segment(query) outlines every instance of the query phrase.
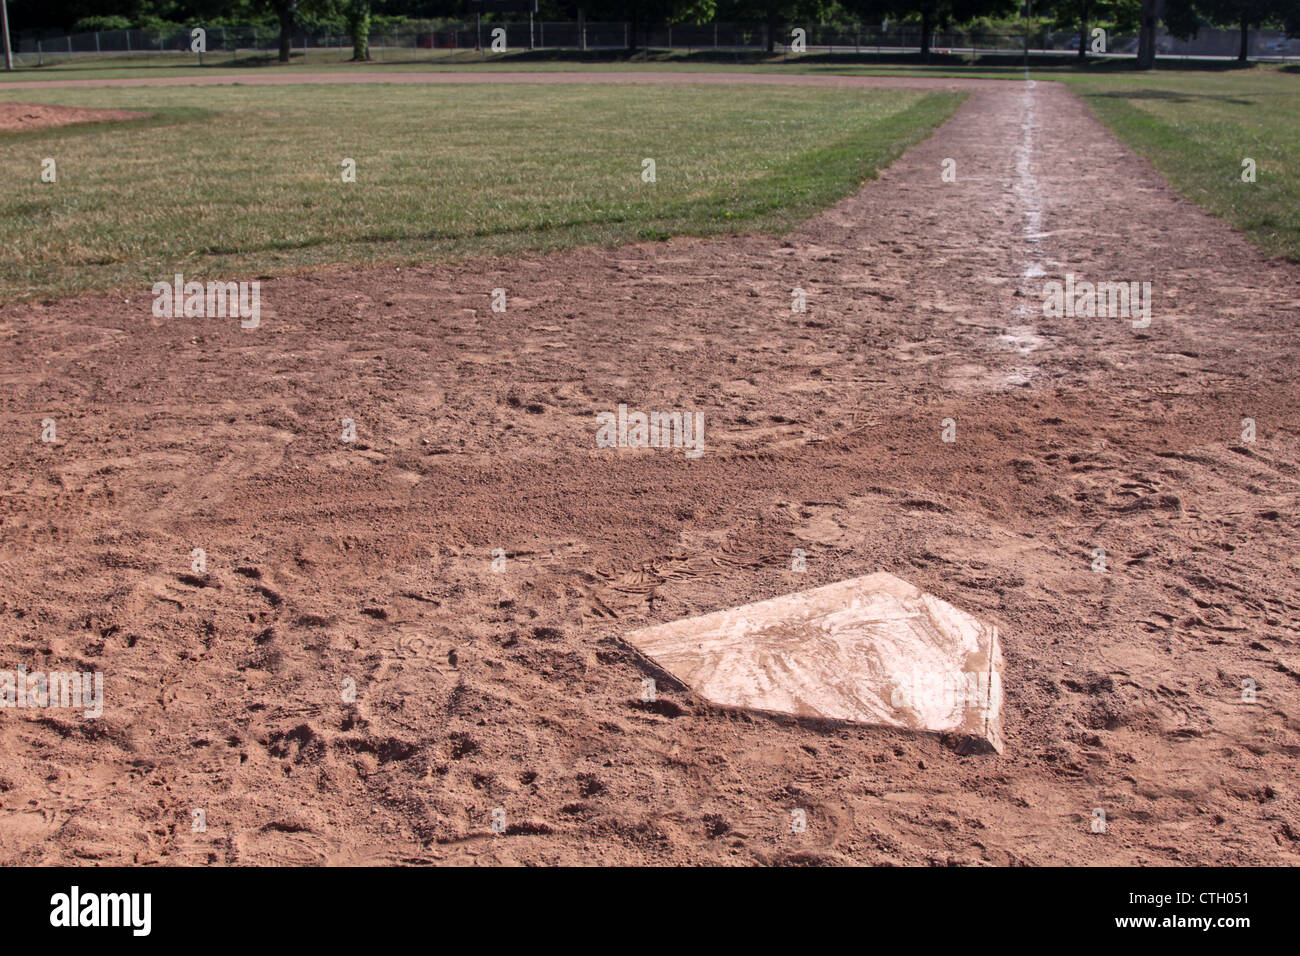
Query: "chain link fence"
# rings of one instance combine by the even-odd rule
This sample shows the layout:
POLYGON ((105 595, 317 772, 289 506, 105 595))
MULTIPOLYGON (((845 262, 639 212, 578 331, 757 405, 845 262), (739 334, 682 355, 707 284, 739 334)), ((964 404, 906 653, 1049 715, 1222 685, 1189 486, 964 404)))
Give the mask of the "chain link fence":
MULTIPOLYGON (((434 59, 462 51, 490 52, 532 50, 615 51, 633 48, 691 53, 711 51, 759 53, 769 48, 766 26, 724 23, 634 29, 626 22, 516 22, 452 23, 438 30, 399 29, 373 32, 369 38, 371 58, 380 62, 434 59)), ((70 56, 174 53, 193 57, 191 30, 172 31, 117 30, 69 35, 19 35, 14 48, 21 66, 44 65, 70 56)), ((919 30, 866 24, 849 28, 829 25, 802 26, 807 54, 891 54, 919 52, 922 40, 919 30)), ((277 28, 246 26, 207 29, 205 62, 230 62, 278 53, 280 38, 277 28)), ((985 34, 952 31, 934 33, 930 44, 934 54, 1022 53, 1027 42, 1024 34, 985 34)), ((1236 31, 1203 30, 1189 42, 1161 33, 1156 46, 1160 55, 1235 57, 1241 41, 1236 31)), ((346 60, 352 57, 352 39, 346 34, 297 32, 291 37, 293 56, 299 60, 346 60)), ((1300 39, 1287 39, 1281 31, 1257 30, 1250 33, 1250 56, 1255 59, 1300 58, 1300 39)), ((1077 54, 1080 40, 1076 32, 1043 32, 1029 37, 1029 50, 1035 54, 1077 54)), ((1137 37, 1117 35, 1106 38, 1105 53, 1112 55, 1134 55, 1137 37)), ((772 46, 776 53, 791 54, 792 29, 779 30, 772 46)))

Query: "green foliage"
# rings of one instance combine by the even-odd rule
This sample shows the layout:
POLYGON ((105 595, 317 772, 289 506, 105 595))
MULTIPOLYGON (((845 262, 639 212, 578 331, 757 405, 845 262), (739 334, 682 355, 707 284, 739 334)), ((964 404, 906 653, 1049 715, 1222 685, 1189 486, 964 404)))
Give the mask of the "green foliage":
POLYGON ((1140 0, 1118 0, 1113 6, 1114 27, 1118 33, 1131 34, 1138 32, 1141 8, 1140 0))
POLYGON ((91 16, 80 18, 72 26, 73 33, 124 30, 132 28, 132 23, 128 17, 117 15, 110 15, 106 16, 91 16))

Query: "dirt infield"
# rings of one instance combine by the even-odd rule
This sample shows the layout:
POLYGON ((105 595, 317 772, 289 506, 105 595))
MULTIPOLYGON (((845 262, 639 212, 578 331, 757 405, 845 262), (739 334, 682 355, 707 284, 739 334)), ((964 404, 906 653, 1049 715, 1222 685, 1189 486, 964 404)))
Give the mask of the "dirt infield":
POLYGON ((1177 196, 1060 86, 995 82, 872 183, 786 239, 687 240, 446 267, 328 271, 263 282, 260 328, 225 319, 154 319, 148 292, 0 309, 3 487, 0 491, 3 665, 104 672, 105 714, 95 722, 61 711, 0 713, 0 863, 611 862, 1249 864, 1300 862, 1296 760, 1300 745, 1298 352, 1300 275, 1177 196), (961 757, 928 737, 718 714, 643 666, 617 638, 634 627, 885 569, 1001 627, 1006 660, 1005 757, 961 757), (595 415, 618 405, 704 412, 706 454, 595 448, 595 415), (1042 284, 1070 273, 1082 280, 1150 281, 1154 297, 1149 328, 1123 318, 1045 318, 1042 284), (658 701, 642 701, 644 677, 660 677, 658 701), (507 290, 508 312, 490 311, 491 289, 507 290), (792 288, 807 291, 808 312, 791 312, 792 288), (807 551, 807 573, 790 571, 793 549, 807 551), (807 812, 807 832, 791 832, 792 810, 807 812), (357 441, 341 442, 342 419, 356 421, 357 441))
POLYGON ((137 111, 88 109, 40 104, 0 102, 0 132, 9 132, 67 125, 77 123, 130 119, 146 115, 137 111))

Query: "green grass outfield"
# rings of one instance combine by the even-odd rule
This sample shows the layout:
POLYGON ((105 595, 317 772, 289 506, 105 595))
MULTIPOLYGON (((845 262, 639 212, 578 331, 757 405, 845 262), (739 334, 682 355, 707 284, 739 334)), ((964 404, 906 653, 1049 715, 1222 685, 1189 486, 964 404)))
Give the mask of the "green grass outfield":
POLYGON ((200 66, 196 55, 179 53, 71 55, 50 59, 40 68, 25 54, 17 70, 0 74, 0 83, 18 83, 42 80, 86 80, 245 74, 251 72, 284 74, 332 72, 555 72, 580 71, 597 73, 633 71, 783 73, 791 72, 860 75, 912 75, 1023 78, 1024 66, 1012 58, 977 66, 964 63, 960 57, 936 58, 934 65, 910 61, 916 59, 886 53, 878 56, 829 55, 794 57, 745 54, 692 55, 667 53, 632 57, 593 54, 585 58, 557 51, 485 56, 469 51, 434 51, 384 50, 375 47, 370 62, 354 63, 334 51, 313 51, 305 57, 297 50, 289 64, 279 63, 272 54, 246 52, 209 54, 200 66))
MULTIPOLYGON (((660 52, 630 56, 611 51, 583 53, 553 50, 484 55, 470 50, 419 50, 372 47, 372 61, 356 64, 335 50, 294 51, 291 63, 280 63, 273 53, 247 51, 207 54, 201 66, 195 53, 79 54, 48 57, 40 68, 32 55, 24 54, 13 73, 0 73, 0 84, 47 80, 131 79, 223 75, 367 72, 614 72, 637 71, 666 72, 733 72, 783 74, 947 76, 1000 79, 1024 79, 1024 64, 1015 54, 991 56, 935 55, 930 62, 921 62, 919 56, 887 53, 791 55, 744 52, 660 52)), ((1035 71, 1074 72, 1077 68, 1072 57, 1040 56, 1031 61, 1035 71)), ((1126 65, 1124 61, 1091 61, 1094 67, 1111 68, 1126 65)))
POLYGON ((80 291, 148 286, 178 270, 200 278, 277 272, 329 263, 396 262, 718 232, 784 231, 853 189, 930 132, 958 107, 961 95, 809 88, 652 87, 567 85, 461 87, 329 85, 0 90, 3 100, 153 110, 152 119, 0 134, 0 245, 0 300, 51 298, 80 291), (44 157, 57 160, 57 183, 39 181, 44 157), (343 159, 356 160, 356 183, 342 182, 343 159), (644 158, 655 159, 657 182, 642 182, 644 158))
POLYGON ((1262 66, 1251 69, 1210 72, 1101 73, 1051 75, 1068 83, 1124 142, 1151 162, 1177 190, 1213 214, 1227 220, 1267 252, 1300 263, 1300 73, 1262 66), (1243 158, 1256 160, 1256 182, 1241 181, 1243 158))
MULTIPOLYGON (((324 58, 294 65, 198 69, 172 56, 86 68, 81 62, 14 73, 15 83, 0 83, 0 99, 154 110, 151 121, 0 135, 0 237, 10 254, 0 259, 0 301, 148 283, 182 263, 187 271, 225 275, 282 271, 332 262, 404 261, 730 231, 783 231, 851 190, 950 115, 959 97, 902 92, 766 87, 599 87, 599 72, 631 69, 984 76, 1023 82, 1023 65, 900 64, 892 68, 828 58, 730 65, 680 58, 589 63, 541 60, 438 65, 452 70, 591 70, 593 86, 480 87, 330 86, 82 89, 22 89, 24 78, 86 79, 91 74, 117 77, 431 69, 429 61, 362 67, 324 58), (53 187, 39 183, 39 159, 57 157, 61 180, 53 187), (358 160, 358 184, 341 184, 338 163, 345 155, 358 160), (650 187, 640 181, 640 158, 656 157, 660 181, 650 187)), ((1124 141, 1152 162, 1184 194, 1242 230, 1265 250, 1300 262, 1300 72, 1293 66, 1133 72, 1111 60, 1079 69, 1069 63, 1034 64, 1034 79, 1066 81, 1124 141), (1257 182, 1241 182, 1241 160, 1257 161, 1257 182)))

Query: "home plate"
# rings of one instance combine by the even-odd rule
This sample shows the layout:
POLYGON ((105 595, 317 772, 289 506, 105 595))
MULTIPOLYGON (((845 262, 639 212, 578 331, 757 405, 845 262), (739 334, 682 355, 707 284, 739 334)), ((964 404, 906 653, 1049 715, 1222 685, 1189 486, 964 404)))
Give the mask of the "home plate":
POLYGON ((625 640, 716 706, 937 733, 963 752, 1003 752, 1000 715, 1002 658, 996 628, 888 573, 881 572, 769 600, 634 631, 625 640))

